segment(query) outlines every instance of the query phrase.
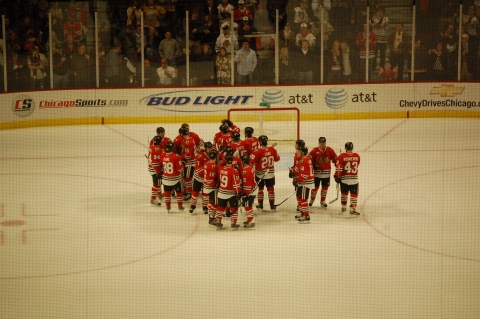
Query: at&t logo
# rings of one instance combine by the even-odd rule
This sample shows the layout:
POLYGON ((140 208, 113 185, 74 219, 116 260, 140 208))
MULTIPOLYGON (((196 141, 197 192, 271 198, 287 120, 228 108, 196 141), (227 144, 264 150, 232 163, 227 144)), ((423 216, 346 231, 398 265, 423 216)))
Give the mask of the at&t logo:
POLYGON ((15 115, 19 117, 27 117, 33 113, 35 108, 35 103, 33 99, 29 96, 25 94, 23 94, 15 97, 12 104, 12 109, 15 115))

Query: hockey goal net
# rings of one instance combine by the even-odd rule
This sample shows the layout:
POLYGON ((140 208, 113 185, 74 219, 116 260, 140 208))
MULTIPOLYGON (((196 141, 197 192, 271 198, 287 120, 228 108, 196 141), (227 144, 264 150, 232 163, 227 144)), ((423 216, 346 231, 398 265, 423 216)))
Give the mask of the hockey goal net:
POLYGON ((268 136, 269 141, 282 142, 296 141, 300 135, 300 112, 298 108, 292 107, 278 107, 270 108, 261 107, 257 108, 233 108, 228 111, 228 119, 238 126, 243 129, 249 126, 253 128, 255 136, 265 135, 268 136))

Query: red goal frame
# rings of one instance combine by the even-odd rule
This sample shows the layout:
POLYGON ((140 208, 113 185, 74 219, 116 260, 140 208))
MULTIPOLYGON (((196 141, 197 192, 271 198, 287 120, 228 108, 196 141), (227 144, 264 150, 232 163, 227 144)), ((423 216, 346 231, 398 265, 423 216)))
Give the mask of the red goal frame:
POLYGON ((297 130, 297 140, 300 139, 300 110, 296 107, 272 107, 268 108, 264 107, 257 107, 253 108, 232 108, 228 110, 227 117, 229 121, 231 118, 230 114, 232 111, 239 112, 261 111, 277 111, 275 110, 282 111, 295 111, 297 115, 297 124, 296 122, 297 130))

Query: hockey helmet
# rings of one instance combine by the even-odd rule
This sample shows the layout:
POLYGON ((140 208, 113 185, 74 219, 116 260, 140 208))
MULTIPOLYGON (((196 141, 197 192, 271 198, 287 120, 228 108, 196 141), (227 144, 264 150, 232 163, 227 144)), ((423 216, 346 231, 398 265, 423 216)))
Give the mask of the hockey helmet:
POLYGON ((250 164, 250 157, 247 155, 242 155, 241 158, 242 163, 245 165, 246 165, 250 164))
POLYGON ((222 123, 224 124, 221 124, 219 128, 222 133, 228 133, 229 129, 229 127, 227 123, 222 123))
POLYGON ((213 146, 214 145, 210 142, 205 142, 204 144, 204 148, 207 149, 211 149, 213 146))
POLYGON ((156 132, 158 134, 166 131, 165 130, 163 127, 162 127, 157 127, 156 132))
POLYGON ((234 149, 232 147, 228 146, 227 147, 226 146, 224 150, 226 154, 227 155, 233 155, 234 151, 234 149))
POLYGON ((318 141, 320 142, 318 143, 326 143, 326 138, 324 137, 320 137, 318 141))
POLYGON ((184 127, 181 127, 179 130, 179 134, 183 136, 183 135, 187 135, 188 133, 188 129, 184 127))
POLYGON ((304 147, 305 145, 305 141, 301 139, 299 139, 295 142, 297 146, 298 144, 298 149, 300 149, 304 147))
POLYGON ((159 145, 161 143, 162 139, 160 136, 154 136, 153 139, 153 144, 155 145, 159 145))
POLYGON ((260 136, 259 136, 258 140, 260 145, 263 146, 267 146, 268 144, 268 137, 266 135, 262 135, 260 136))
POLYGON ((174 144, 170 142, 168 142, 165 146, 165 150, 167 153, 171 153, 172 152, 174 148, 174 144))
POLYGON ((228 153, 225 157, 225 160, 226 164, 232 164, 233 162, 233 156, 229 154, 228 153))
POLYGON ((345 145, 345 149, 348 150, 353 150, 353 143, 351 142, 347 142, 345 145))
POLYGON ((248 135, 246 136, 251 137, 254 132, 254 129, 251 127, 245 127, 244 131, 245 135, 248 135))
POLYGON ((218 159, 217 158, 218 153, 217 152, 216 150, 212 150, 208 155, 209 159, 214 160, 218 159))
POLYGON ((237 132, 232 132, 232 139, 235 141, 239 141, 240 139, 240 134, 237 132))

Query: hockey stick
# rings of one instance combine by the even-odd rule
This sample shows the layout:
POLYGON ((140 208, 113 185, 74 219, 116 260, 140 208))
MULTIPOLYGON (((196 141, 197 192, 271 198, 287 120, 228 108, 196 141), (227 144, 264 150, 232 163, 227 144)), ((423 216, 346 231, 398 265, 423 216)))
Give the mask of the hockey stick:
POLYGON ((281 202, 279 204, 275 204, 275 208, 276 208, 285 202, 291 197, 295 194, 296 194, 296 190, 292 193, 286 198, 281 202))

